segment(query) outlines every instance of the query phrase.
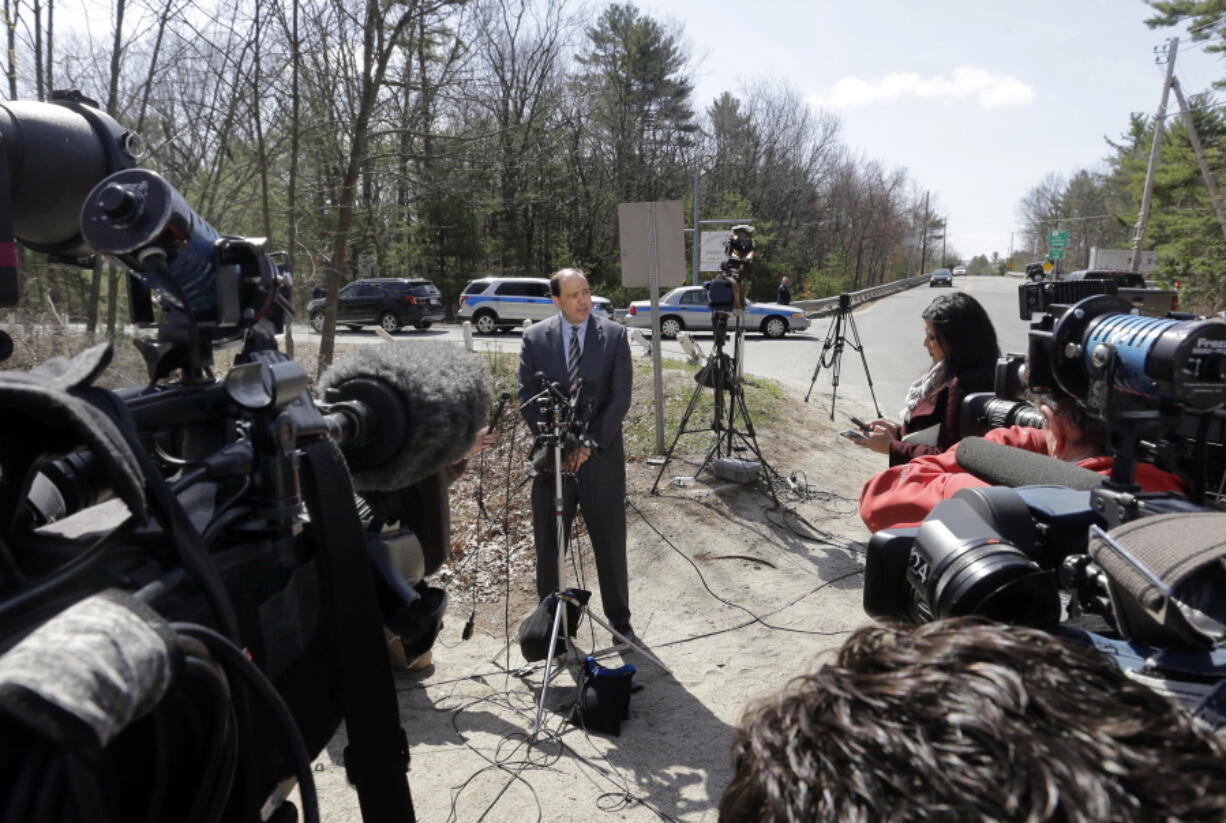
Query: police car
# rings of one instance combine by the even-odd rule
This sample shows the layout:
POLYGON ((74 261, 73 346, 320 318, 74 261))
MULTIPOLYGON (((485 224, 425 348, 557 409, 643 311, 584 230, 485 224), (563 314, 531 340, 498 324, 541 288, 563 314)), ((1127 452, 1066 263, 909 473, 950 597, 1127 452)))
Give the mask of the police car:
MULTIPOLYGON (((660 322, 661 334, 664 338, 673 339, 678 332, 688 330, 709 330, 713 329, 712 312, 708 304, 708 289, 702 286, 685 286, 673 290, 660 299, 660 322)), ((780 338, 790 331, 804 331, 811 324, 802 311, 792 306, 773 303, 756 303, 746 300, 745 305, 745 326, 747 330, 757 330, 767 337, 780 338)), ((623 321, 629 327, 651 329, 651 304, 649 300, 632 302, 623 321)))
MULTIPOLYGON (((540 321, 553 316, 558 311, 552 302, 549 282, 546 278, 501 277, 479 279, 469 283, 460 297, 458 316, 461 321, 470 320, 478 333, 489 334, 499 330, 508 330, 522 324, 524 320, 540 321)), ((592 295, 593 313, 614 320, 612 301, 605 298, 592 295)))

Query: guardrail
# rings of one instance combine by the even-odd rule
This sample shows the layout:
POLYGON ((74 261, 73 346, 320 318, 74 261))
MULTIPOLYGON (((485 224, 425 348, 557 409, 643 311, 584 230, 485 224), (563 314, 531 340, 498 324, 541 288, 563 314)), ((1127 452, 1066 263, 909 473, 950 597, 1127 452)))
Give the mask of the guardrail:
MULTIPOLYGON (((922 274, 848 293, 852 307, 929 282, 929 275, 922 274)), ((840 296, 836 296, 814 300, 805 300, 793 301, 791 305, 802 309, 808 317, 821 316, 838 308, 840 296)))

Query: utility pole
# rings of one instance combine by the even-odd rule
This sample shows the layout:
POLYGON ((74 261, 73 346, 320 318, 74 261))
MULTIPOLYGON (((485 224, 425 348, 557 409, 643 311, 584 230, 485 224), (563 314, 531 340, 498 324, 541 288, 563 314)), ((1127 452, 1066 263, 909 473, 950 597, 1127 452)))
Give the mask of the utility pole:
POLYGON ((701 244, 700 215, 701 191, 701 172, 695 172, 693 176, 693 210, 692 261, 692 281, 691 285, 695 286, 699 285, 701 274, 700 270, 701 244))
POLYGON ((1132 270, 1139 270, 1143 243, 1152 201, 1152 190, 1161 141, 1165 126, 1166 109, 1172 84, 1175 62, 1178 50, 1179 37, 1168 40, 1167 51, 1167 68, 1159 107, 1155 117, 1154 131, 1144 187, 1140 212, 1134 234, 1131 265, 1132 270))
POLYGON ((1191 111, 1183 95, 1178 79, 1173 77, 1171 81, 1172 88, 1179 104, 1183 120, 1188 131, 1189 141, 1196 155, 1201 172, 1224 237, 1226 237, 1226 211, 1218 194, 1217 187, 1204 155, 1191 111))
POLYGON ((946 261, 946 247, 948 228, 948 216, 946 216, 943 221, 942 230, 942 245, 941 266, 944 266, 946 261))
POLYGON ((920 274, 924 273, 926 266, 927 236, 929 215, 929 192, 926 191, 925 196, 924 214, 922 228, 921 255, 921 261, 920 274))

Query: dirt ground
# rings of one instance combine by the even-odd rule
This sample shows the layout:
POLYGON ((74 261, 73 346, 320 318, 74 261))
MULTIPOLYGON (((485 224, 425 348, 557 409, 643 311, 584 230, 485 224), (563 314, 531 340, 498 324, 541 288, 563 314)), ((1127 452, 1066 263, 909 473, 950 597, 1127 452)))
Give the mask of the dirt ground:
MULTIPOLYGON (((756 434, 764 458, 793 485, 778 484, 779 508, 759 488, 720 481, 707 470, 688 488, 670 484, 674 475, 693 475, 712 440, 708 433, 684 436, 656 496, 649 493, 658 469, 635 455, 628 467, 628 548, 633 622, 638 634, 671 674, 632 651, 621 657, 609 650, 609 633, 585 618, 576 637, 580 653, 601 653, 604 666, 635 663, 637 690, 619 736, 587 731, 565 720, 575 700, 577 665, 571 665, 549 687, 544 733, 529 744, 544 663, 525 666, 514 636, 520 622, 536 605, 528 492, 517 467, 524 448, 504 434, 502 449, 473 464, 453 490, 453 564, 433 581, 448 586, 451 598, 446 625, 426 671, 396 674, 402 715, 412 751, 410 781, 419 821, 715 820, 718 800, 730 776, 730 749, 736 725, 748 704, 811 667, 819 655, 838 646, 849 630, 868 621, 860 606, 863 541, 868 537, 854 510, 862 481, 884 465, 884 458, 843 441, 823 399, 805 405, 799 388, 789 386, 772 405, 773 423, 756 434), (477 592, 476 631, 467 642, 460 637, 477 592), (478 489, 489 519, 475 514, 478 489)), ((346 740, 343 728, 314 764, 324 821, 360 821, 356 796, 346 782, 341 757, 346 740)), ((603 618, 589 542, 579 538, 580 564, 567 579, 593 591, 593 614, 603 618)), ((635 418, 648 410, 650 361, 636 357, 635 418)), ((694 384, 686 372, 664 370, 671 391, 689 394, 694 384)))

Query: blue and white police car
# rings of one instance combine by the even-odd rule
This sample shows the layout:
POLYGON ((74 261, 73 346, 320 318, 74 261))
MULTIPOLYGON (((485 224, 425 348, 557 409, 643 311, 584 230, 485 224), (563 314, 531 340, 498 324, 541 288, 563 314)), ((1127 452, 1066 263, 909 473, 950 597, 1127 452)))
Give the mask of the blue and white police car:
MULTIPOLYGON (((552 302, 548 278, 492 277, 472 281, 465 288, 460 298, 458 316, 461 321, 470 319, 476 332, 489 335, 499 330, 508 330, 522 324, 524 320, 538 322, 557 314, 557 309, 552 302)), ((606 298, 592 295, 593 312, 610 320, 614 319, 612 302, 606 298)))
MULTIPOLYGON (((660 320, 661 336, 670 340, 682 331, 689 330, 708 331, 713 328, 712 312, 708 304, 708 289, 703 286, 684 286, 673 290, 660 299, 660 320)), ((746 300, 745 305, 745 330, 757 330, 767 337, 780 338, 790 331, 803 331, 809 327, 810 321, 798 307, 772 303, 756 303, 746 300)), ((651 302, 647 300, 632 302, 623 321, 628 327, 651 329, 651 302)))

